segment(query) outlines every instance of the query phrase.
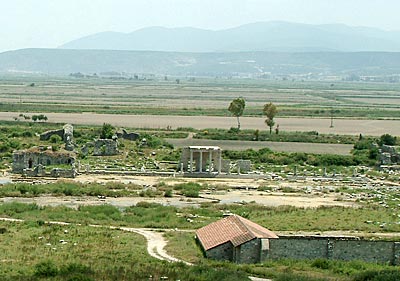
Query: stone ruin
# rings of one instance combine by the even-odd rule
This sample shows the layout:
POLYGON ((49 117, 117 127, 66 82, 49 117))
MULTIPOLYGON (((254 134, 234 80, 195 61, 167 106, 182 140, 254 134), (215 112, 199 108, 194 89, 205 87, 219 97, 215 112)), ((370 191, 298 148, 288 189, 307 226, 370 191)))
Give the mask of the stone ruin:
POLYGON ((222 161, 222 151, 220 147, 214 146, 190 146, 183 149, 180 162, 180 167, 182 172, 195 173, 208 173, 210 174, 214 172, 221 173, 222 161))
POLYGON ((138 133, 134 133, 134 132, 129 133, 124 129, 122 129, 122 132, 117 132, 117 134, 116 134, 119 139, 124 139, 132 141, 137 141, 135 140, 139 139, 140 135, 138 133))
MULTIPOLYGON (((222 148, 215 146, 191 146, 183 148, 180 161, 179 168, 181 172, 191 174, 222 174, 220 173, 230 174, 231 170, 232 162, 228 159, 222 159, 222 148)), ((246 174, 252 171, 251 162, 250 160, 239 160, 235 163, 233 163, 233 167, 237 167, 238 174, 246 174)))
POLYGON ((14 151, 13 156, 12 172, 29 176, 41 176, 64 177, 75 177, 76 175, 75 165, 76 157, 75 153, 70 151, 54 151, 49 147, 34 147, 29 149, 14 151), (71 168, 54 167, 50 172, 46 171, 46 166, 67 166, 71 168))
POLYGON ((70 151, 74 151, 73 136, 73 126, 70 124, 65 124, 62 129, 56 130, 47 131, 41 134, 40 136, 40 140, 42 141, 46 141, 50 139, 52 135, 57 135, 61 137, 65 144, 65 150, 70 151))
POLYGON ((251 170, 251 161, 249 160, 238 160, 237 162, 237 166, 238 174, 243 173, 249 173, 251 170))
POLYGON ((98 139, 92 142, 87 143, 82 147, 81 151, 83 155, 88 155, 89 153, 89 148, 93 147, 93 155, 96 156, 109 156, 118 155, 119 153, 118 146, 119 144, 117 138, 112 138, 114 139, 98 139))
POLYGON ((381 165, 387 165, 396 164, 400 163, 400 154, 396 151, 396 147, 394 146, 384 145, 383 144, 379 150, 379 160, 381 165))

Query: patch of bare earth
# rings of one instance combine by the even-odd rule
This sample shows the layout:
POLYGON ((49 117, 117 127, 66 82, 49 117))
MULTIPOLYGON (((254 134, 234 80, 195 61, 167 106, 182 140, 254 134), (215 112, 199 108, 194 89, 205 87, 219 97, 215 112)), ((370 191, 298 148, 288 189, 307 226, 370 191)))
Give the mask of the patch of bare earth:
MULTIPOLYGON (((170 127, 174 129, 180 127, 191 127, 196 129, 217 128, 227 129, 237 126, 236 118, 230 117, 202 116, 140 115, 105 114, 85 113, 46 113, 49 122, 94 125, 101 125, 104 123, 109 123, 116 126, 142 128, 165 128, 170 127)), ((276 122, 282 131, 316 131, 320 133, 332 134, 369 135, 379 136, 386 133, 394 135, 400 135, 400 120, 369 120, 347 119, 334 119, 334 127, 330 127, 330 118, 276 118, 276 122)), ((253 129, 266 130, 265 118, 251 117, 241 117, 241 124, 243 129, 253 129)), ((19 115, 14 112, 0 112, 0 120, 12 120, 19 115)), ((31 115, 34 113, 25 113, 31 115)))

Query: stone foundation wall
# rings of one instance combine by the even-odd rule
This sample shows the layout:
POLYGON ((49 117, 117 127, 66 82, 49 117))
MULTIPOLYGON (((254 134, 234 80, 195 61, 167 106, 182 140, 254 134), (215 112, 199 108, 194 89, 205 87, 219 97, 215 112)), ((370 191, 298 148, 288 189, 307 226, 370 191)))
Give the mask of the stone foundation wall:
POLYGON ((268 259, 280 259, 284 258, 295 259, 314 259, 319 258, 341 260, 360 260, 368 262, 385 263, 396 265, 400 265, 400 242, 362 240, 349 238, 323 237, 281 237, 277 239, 269 239, 269 250, 266 249, 261 252, 261 261, 268 259))
MULTIPOLYGON (((295 259, 314 259, 323 257, 327 257, 327 241, 320 239, 310 239, 306 238, 300 239, 291 239, 279 238, 277 239, 269 239, 270 247, 268 254, 268 259, 282 259, 286 258, 295 259)), ((261 258, 263 261, 266 257, 266 253, 263 251, 261 258)))
POLYGON ((260 240, 256 238, 241 245, 235 248, 234 255, 234 261, 238 263, 256 263, 260 262, 261 238, 260 240))

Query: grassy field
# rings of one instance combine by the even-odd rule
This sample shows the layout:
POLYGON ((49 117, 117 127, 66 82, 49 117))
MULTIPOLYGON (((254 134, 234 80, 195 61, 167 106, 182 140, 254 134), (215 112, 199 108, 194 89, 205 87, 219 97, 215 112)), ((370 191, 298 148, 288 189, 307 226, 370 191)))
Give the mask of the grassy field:
MULTIPOLYGON (((392 280, 398 279, 367 279, 377 274, 382 278, 386 274, 398 278, 398 267, 353 261, 349 262, 319 260, 299 261, 289 260, 271 261, 254 265, 239 265, 209 261, 205 259, 193 236, 193 232, 167 232, 165 236, 169 242, 167 246, 167 252, 184 260, 194 262, 196 266, 188 266, 181 264, 171 264, 153 259, 147 255, 144 238, 133 233, 128 233, 117 230, 86 226, 87 223, 105 224, 152 225, 159 218, 172 226, 183 226, 183 222, 192 227, 199 222, 189 223, 183 218, 180 225, 174 223, 172 214, 176 215, 177 211, 170 208, 149 204, 130 208, 122 213, 117 209, 106 206, 86 207, 76 210, 65 208, 38 208, 33 205, 15 204, 1 205, 1 214, 16 217, 26 217, 27 223, 0 222, 1 237, 0 250, 0 259, 2 263, 0 274, 1 280, 148 280, 151 274, 153 280, 159 280, 163 275, 173 280, 246 280, 248 275, 270 278, 277 281, 284 280, 341 280, 345 281, 392 280), (83 225, 47 225, 42 219, 64 219, 83 223, 83 225), (127 217, 130 222, 126 224, 127 217)), ((245 211, 249 212, 247 216, 254 220, 262 216, 274 219, 274 213, 286 214, 283 217, 278 215, 275 220, 297 227, 310 213, 301 216, 302 210, 294 208, 279 208, 272 212, 260 214, 260 207, 252 206, 224 206, 224 210, 228 209, 246 216, 245 211), (289 216, 297 217, 297 222, 293 225, 294 220, 286 221, 289 216)), ((316 219, 321 223, 328 217, 332 218, 326 222, 335 225, 335 208, 331 213, 328 209, 318 211, 319 218, 312 217, 306 224, 316 219)), ((205 206, 197 212, 190 210, 190 214, 200 215, 196 220, 204 220, 206 215, 210 216, 213 212, 211 207, 205 206)), ((348 213, 339 208, 339 214, 344 220, 357 217, 356 213, 348 213)), ((364 208, 363 215, 359 214, 359 220, 372 215, 371 209, 364 208)), ((375 216, 380 216, 384 209, 377 209, 375 216)), ((343 224, 339 224, 337 228, 348 228, 343 224)))
POLYGON ((145 238, 137 234, 102 228, 97 228, 86 226, 47 225, 36 221, 24 223, 0 222, 1 237, 0 250, 0 280, 7 280, 144 280, 176 279, 187 280, 248 280, 245 274, 237 270, 221 269, 214 269, 207 264, 190 267, 183 264, 172 264, 154 259, 147 254, 145 238))

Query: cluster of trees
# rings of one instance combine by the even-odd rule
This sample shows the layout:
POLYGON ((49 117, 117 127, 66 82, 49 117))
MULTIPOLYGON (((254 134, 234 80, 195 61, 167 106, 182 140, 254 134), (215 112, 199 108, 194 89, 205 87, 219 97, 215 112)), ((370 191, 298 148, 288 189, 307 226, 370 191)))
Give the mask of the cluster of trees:
MULTIPOLYGON (((241 126, 239 118, 243 115, 245 107, 245 102, 244 98, 240 97, 235 99, 230 103, 228 109, 237 119, 238 126, 237 129, 240 130, 241 126)), ((271 102, 269 103, 264 105, 263 111, 263 115, 267 117, 265 121, 266 125, 268 126, 270 130, 270 134, 272 134, 272 129, 275 124, 274 118, 278 112, 277 107, 271 102)), ((277 125, 276 132, 277 133, 279 133, 279 125, 277 125)))
POLYGON ((39 121, 46 121, 48 120, 47 116, 46 116, 42 114, 38 115, 34 115, 33 114, 32 119, 34 122, 39 121))

